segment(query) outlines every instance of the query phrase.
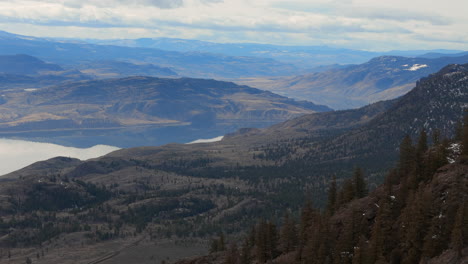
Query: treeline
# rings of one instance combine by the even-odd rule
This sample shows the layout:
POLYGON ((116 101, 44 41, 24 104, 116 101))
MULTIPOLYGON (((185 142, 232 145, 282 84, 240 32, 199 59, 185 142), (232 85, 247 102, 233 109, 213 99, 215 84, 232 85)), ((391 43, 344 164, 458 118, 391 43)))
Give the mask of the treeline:
POLYGON ((225 250, 225 264, 270 263, 302 263, 313 264, 334 263, 363 264, 382 263, 403 264, 424 263, 450 249, 456 257, 461 260, 463 250, 468 244, 468 185, 466 177, 468 158, 468 115, 453 140, 441 139, 438 131, 432 132, 432 139, 428 140, 428 134, 423 129, 415 145, 408 135, 401 141, 399 164, 388 173, 384 184, 369 195, 361 168, 355 169, 352 178, 344 182, 339 189, 334 178, 328 189, 328 202, 326 208, 322 210, 314 209, 309 202, 302 208, 298 222, 286 212, 280 228, 272 221, 262 220, 251 229, 240 244, 220 245, 220 239, 214 240, 212 251, 225 250), (454 163, 452 170, 438 171, 445 174, 441 177, 434 178, 438 169, 449 163, 454 163))

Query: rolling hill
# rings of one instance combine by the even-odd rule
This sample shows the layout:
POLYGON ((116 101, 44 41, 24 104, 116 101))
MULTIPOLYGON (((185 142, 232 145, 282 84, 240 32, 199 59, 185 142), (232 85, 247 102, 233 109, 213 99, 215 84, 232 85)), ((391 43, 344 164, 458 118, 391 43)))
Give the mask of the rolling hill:
POLYGON ((258 79, 237 82, 272 91, 293 98, 299 98, 325 104, 335 109, 346 109, 359 107, 364 105, 382 100, 386 100, 395 98, 405 94, 413 88, 417 80, 430 74, 438 71, 448 64, 455 63, 462 64, 468 62, 468 55, 462 53, 457 57, 425 58, 412 58, 393 56, 384 56, 375 58, 363 64, 350 66, 339 69, 333 69, 328 71, 312 73, 286 79, 280 78, 271 79, 271 81, 258 79))
MULTIPOLYGON (((151 132, 153 127, 186 127, 188 135, 184 135, 191 141, 199 138, 200 132, 209 135, 208 130, 231 132, 240 127, 263 127, 301 115, 321 111, 330 111, 330 108, 303 101, 297 101, 265 91, 221 81, 185 78, 175 79, 168 79, 149 77, 129 77, 125 78, 75 82, 36 90, 14 91, 4 94, 0 108, 0 133, 12 135, 19 132, 33 134, 37 132, 55 131, 98 130, 135 129, 139 130, 139 146, 145 142, 144 129, 151 132), (199 131, 190 136, 189 128, 199 131)), ((124 135, 119 138, 112 138, 117 134, 113 131, 114 135, 107 139, 106 144, 122 146, 126 139, 134 136, 124 135)), ((147 135, 146 144, 156 144, 149 139, 155 135, 147 135)), ((163 140, 175 140, 170 137, 163 140)), ((178 142, 185 142, 179 137, 178 142)), ((94 134, 87 137, 93 138, 94 134)))

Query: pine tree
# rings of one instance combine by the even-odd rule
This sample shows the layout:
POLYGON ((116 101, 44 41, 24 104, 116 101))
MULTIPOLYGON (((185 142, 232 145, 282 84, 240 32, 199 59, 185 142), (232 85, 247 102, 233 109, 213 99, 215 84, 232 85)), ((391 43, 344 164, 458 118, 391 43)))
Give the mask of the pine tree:
POLYGON ((240 260, 240 264, 251 264, 252 262, 252 257, 251 253, 253 245, 250 244, 249 238, 245 238, 243 244, 242 244, 240 260))
POLYGON ((303 253, 304 247, 305 247, 310 236, 309 235, 309 230, 311 226, 312 226, 317 215, 317 214, 313 208, 311 202, 307 201, 305 205, 302 209, 300 223, 299 233, 298 244, 298 248, 297 259, 300 260, 303 253))
POLYGON ((468 114, 465 114, 464 118, 461 141, 462 141, 462 146, 461 151, 462 149, 461 155, 464 156, 468 156, 468 114))
POLYGON ((219 251, 225 251, 226 249, 226 245, 224 236, 223 232, 220 232, 219 234, 218 247, 219 251))
POLYGON ((436 130, 435 128, 432 134, 432 139, 433 145, 437 145, 441 143, 441 134, 440 130, 436 128, 436 130))
POLYGON ((464 247, 463 228, 467 229, 467 227, 463 225, 464 221, 463 219, 464 217, 464 204, 461 204, 458 208, 454 225, 452 232, 451 239, 451 248, 457 252, 457 256, 461 258, 463 247, 464 247))
POLYGON ((354 169, 353 177, 354 197, 356 198, 360 198, 365 197, 368 193, 367 185, 364 179, 364 176, 361 168, 358 167, 354 169))
POLYGON ((428 223, 428 212, 430 212, 431 202, 432 204, 431 191, 424 192, 422 186, 415 192, 414 199, 409 199, 410 202, 407 205, 401 216, 403 228, 401 228, 401 236, 403 239, 402 244, 408 255, 404 259, 404 263, 415 263, 419 261, 422 251, 424 238, 429 228, 428 223))
POLYGON ((221 232, 220 232, 217 239, 213 239, 211 242, 210 247, 210 253, 212 253, 220 251, 224 251, 226 250, 225 243, 224 234, 221 232))
POLYGON ((393 205, 393 201, 387 196, 380 200, 380 203, 375 222, 372 228, 372 230, 369 248, 369 254, 368 256, 371 263, 375 262, 382 256, 389 256, 392 251, 396 246, 396 235, 392 228, 394 224, 395 219, 395 215, 393 205))
POLYGON ((359 243, 354 248, 353 256, 352 260, 352 264, 364 264, 365 260, 365 256, 366 240, 364 236, 361 236, 359 240, 359 243))
POLYGON ((289 213, 286 213, 283 219, 283 224, 280 231, 280 248, 281 252, 286 253, 290 252, 296 249, 297 241, 297 232, 294 220, 290 218, 289 213))
POLYGON ((349 179, 345 180, 341 189, 337 196, 337 208, 349 202, 354 199, 355 195, 355 188, 352 179, 349 179))
POLYGON ((416 152, 417 156, 423 155, 423 154, 427 152, 428 148, 427 138, 427 134, 424 128, 423 130, 421 130, 416 149, 416 152))
POLYGON ((335 212, 337 205, 337 191, 336 176, 334 175, 330 184, 328 192, 327 211, 329 215, 333 215, 335 212))
POLYGON ((259 224, 257 228, 256 243, 255 242, 256 248, 256 258, 259 263, 264 263, 272 260, 278 256, 277 243, 278 245, 278 239, 276 231, 276 226, 272 223, 268 221, 262 220, 259 224))
POLYGON ((408 175, 413 169, 415 161, 414 152, 414 146, 413 148, 411 137, 407 134, 402 141, 400 145, 399 164, 400 175, 403 177, 408 175))
POLYGON ((239 253, 238 248, 236 243, 231 243, 226 253, 224 264, 238 264, 240 259, 239 257, 239 253))
POLYGON ((428 149, 427 136, 427 132, 423 129, 420 133, 416 149, 416 186, 421 181, 425 179, 427 175, 427 173, 425 161, 425 155, 428 149))

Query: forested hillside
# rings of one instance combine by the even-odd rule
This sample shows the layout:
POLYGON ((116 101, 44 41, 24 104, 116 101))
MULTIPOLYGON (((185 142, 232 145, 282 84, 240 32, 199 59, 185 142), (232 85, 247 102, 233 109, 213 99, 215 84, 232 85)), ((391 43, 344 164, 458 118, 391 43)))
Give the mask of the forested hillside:
POLYGON ((205 257, 179 262, 179 264, 192 263, 216 263, 237 264, 260 263, 282 263, 286 264, 299 263, 316 264, 329 263, 370 264, 375 263, 400 263, 404 264, 421 263, 466 263, 468 259, 468 116, 466 116, 463 128, 454 140, 441 140, 439 134, 433 134, 433 145, 428 145, 428 136, 423 129, 415 145, 407 135, 401 143, 398 165, 387 173, 385 183, 369 194, 362 170, 356 167, 352 178, 346 181, 338 189, 336 180, 331 181, 328 191, 328 201, 325 208, 315 210, 309 201, 301 210, 299 220, 291 215, 291 211, 285 211, 283 218, 278 225, 276 219, 261 220, 245 235, 241 244, 232 239, 228 243, 222 234, 212 242, 211 251, 220 253, 205 257))

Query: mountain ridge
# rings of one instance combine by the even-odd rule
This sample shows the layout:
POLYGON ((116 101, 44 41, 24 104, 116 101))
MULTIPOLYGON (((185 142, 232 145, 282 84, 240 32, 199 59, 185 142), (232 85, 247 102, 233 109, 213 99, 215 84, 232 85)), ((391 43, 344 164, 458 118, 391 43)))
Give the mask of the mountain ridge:
MULTIPOLYGON (((8 175, 0 186, 0 211, 9 216, 19 211, 24 222, 6 221, 6 225, 0 225, 0 245, 10 246, 16 259, 23 247, 33 247, 39 243, 53 252, 63 252, 61 263, 76 263, 76 256, 61 243, 53 244, 47 240, 58 236, 60 241, 73 241, 88 253, 87 258, 99 259, 103 254, 95 251, 111 241, 123 246, 130 240, 142 238, 139 249, 146 247, 157 248, 152 239, 212 237, 219 232, 234 233, 247 230, 255 219, 277 216, 288 210, 299 210, 305 198, 312 199, 318 205, 324 205, 327 198, 326 190, 335 174, 339 184, 344 184, 355 166, 366 168, 367 179, 371 185, 381 183, 388 168, 393 167, 397 160, 400 141, 407 134, 415 138, 424 127, 429 134, 439 128, 441 136, 455 134, 451 130, 464 114, 468 93, 468 65, 449 65, 439 72, 421 80, 410 93, 394 101, 377 103, 361 109, 312 114, 266 129, 246 129, 219 142, 187 145, 171 144, 158 147, 142 147, 118 150, 100 158, 84 161, 60 158, 37 164, 8 175), (49 212, 60 212, 54 218, 49 212), (103 226, 102 221, 112 222, 103 226), (331 120, 325 116, 336 116, 331 120), (45 225, 34 225, 39 221, 45 225), (420 115, 420 121, 413 118, 420 115)), ((55 256, 46 252, 45 259, 55 256)))
POLYGON ((45 60, 63 65, 74 66, 81 64, 87 64, 94 61, 113 60, 124 61, 138 63, 148 63, 165 68, 170 68, 181 76, 203 78, 212 78, 216 77, 233 78, 241 76, 259 76, 282 75, 290 75, 299 71, 294 65, 280 62, 270 58, 261 58, 242 56, 237 56, 217 55, 212 53, 194 52, 184 52, 186 53, 149 48, 134 48, 84 43, 70 42, 16 35, 9 33, 0 38, 0 46, 2 54, 28 54, 45 60))
POLYGON ((307 99, 316 102, 322 102, 330 106, 335 109, 342 109, 359 107, 373 102, 392 99, 403 95, 411 90, 419 79, 433 73, 438 71, 447 65, 457 63, 459 64, 468 62, 468 55, 464 55, 459 57, 446 57, 430 59, 426 58, 411 58, 395 56, 383 56, 374 58, 367 62, 359 65, 353 65, 346 67, 302 75, 290 78, 265 80, 258 79, 239 81, 240 83, 269 90, 290 97, 307 99))
MULTIPOLYGON (((50 131, 89 129, 136 129, 144 132, 145 126, 149 129, 159 127, 186 127, 186 131, 208 129, 227 131, 232 131, 236 128, 251 126, 260 127, 273 124, 300 115, 320 111, 331 111, 328 107, 314 104, 309 102, 293 100, 273 93, 231 83, 206 79, 178 78, 163 78, 135 76, 132 77, 73 82, 40 89, 13 91, 4 94, 0 114, 2 119, 0 132, 12 134, 23 132, 33 133, 37 130, 50 131)), ((110 137, 105 143, 109 145, 121 144, 122 140, 113 141, 110 137)), ((141 135, 141 143, 146 136, 148 140, 152 140, 152 132, 148 129, 148 135, 141 135)), ((198 139, 192 137, 190 141, 198 139)), ((127 138, 131 136, 121 135, 127 138)))

